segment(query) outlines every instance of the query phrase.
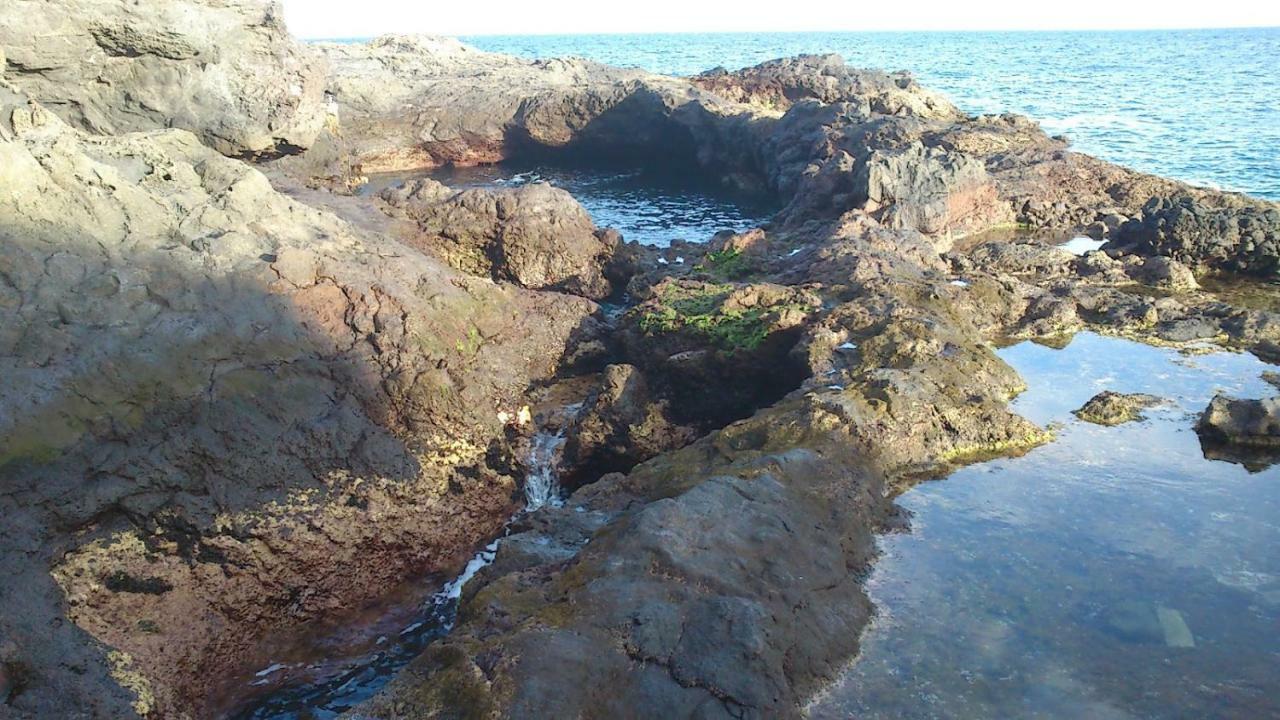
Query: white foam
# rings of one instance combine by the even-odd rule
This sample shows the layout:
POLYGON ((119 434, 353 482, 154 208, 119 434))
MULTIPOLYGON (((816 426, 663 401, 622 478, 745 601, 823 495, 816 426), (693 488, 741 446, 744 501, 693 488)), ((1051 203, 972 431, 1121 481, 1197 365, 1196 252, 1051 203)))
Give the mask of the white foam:
POLYGON ((552 433, 540 430, 532 439, 527 462, 531 469, 525 479, 526 510, 532 511, 547 505, 559 506, 560 501, 560 491, 558 474, 555 469, 556 455, 565 442, 564 433, 552 433))
POLYGON ((1102 247, 1105 241, 1083 236, 1079 236, 1057 246, 1077 256, 1082 256, 1090 252, 1095 251, 1102 247))
POLYGON ((266 677, 272 674, 288 667, 288 664, 275 663, 262 670, 255 673, 255 677, 260 677, 258 678, 266 677))
POLYGON ((454 600, 460 598, 464 586, 470 580, 483 568, 492 563, 496 556, 496 552, 500 541, 495 540, 475 555, 457 578, 444 587, 437 595, 454 600))

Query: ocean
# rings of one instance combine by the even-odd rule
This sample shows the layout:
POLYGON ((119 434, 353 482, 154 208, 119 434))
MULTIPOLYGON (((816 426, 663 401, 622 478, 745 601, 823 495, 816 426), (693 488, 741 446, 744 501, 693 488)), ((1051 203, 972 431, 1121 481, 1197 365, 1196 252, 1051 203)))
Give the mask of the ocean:
POLYGON ((462 39, 481 49, 527 57, 579 56, 614 65, 640 67, 657 73, 689 75, 719 66, 734 69, 790 54, 836 52, 853 66, 910 71, 925 85, 945 93, 964 110, 973 114, 1015 112, 1037 119, 1048 132, 1070 136, 1075 149, 1134 168, 1191 182, 1280 200, 1280 28, 1176 31, 1038 32, 756 33, 525 36, 475 36, 462 39))

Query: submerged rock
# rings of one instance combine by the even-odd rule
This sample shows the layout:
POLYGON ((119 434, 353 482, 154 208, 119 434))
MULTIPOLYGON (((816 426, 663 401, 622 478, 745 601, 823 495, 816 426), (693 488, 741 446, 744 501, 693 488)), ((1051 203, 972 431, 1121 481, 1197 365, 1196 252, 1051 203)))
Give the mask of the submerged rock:
POLYGON ((1236 399, 1218 394, 1201 415, 1197 428, 1202 437, 1210 440, 1231 444, 1268 447, 1280 447, 1280 397, 1261 399, 1236 399))
POLYGON ((1141 393, 1125 394, 1109 391, 1105 391, 1094 396, 1081 407, 1073 412, 1079 419, 1095 424, 1112 426, 1145 419, 1140 410, 1160 404, 1163 400, 1158 397, 1141 393))
POLYGON ((265 0, 237 0, 215 3, 192 0, 7 0, 0 9, 0 43, 11 70, 9 80, 20 90, 77 127, 102 135, 176 127, 192 131, 206 144, 227 155, 257 157, 297 152, 309 147, 329 117, 324 95, 326 64, 319 55, 287 34, 279 5, 265 0))

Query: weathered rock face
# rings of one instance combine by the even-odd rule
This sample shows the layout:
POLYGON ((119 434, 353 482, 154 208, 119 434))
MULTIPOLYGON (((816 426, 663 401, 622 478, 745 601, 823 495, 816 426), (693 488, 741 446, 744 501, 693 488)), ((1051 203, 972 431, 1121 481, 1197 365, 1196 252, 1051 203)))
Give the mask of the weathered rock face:
POLYGON ((516 481, 488 463, 489 449, 506 441, 499 411, 519 408, 528 385, 548 376, 595 305, 579 298, 530 292, 460 275, 423 254, 276 194, 263 174, 209 150, 185 130, 103 137, 76 132, 49 111, 0 84, 0 406, 0 572, 0 662, 9 678, 7 710, 25 717, 124 717, 147 712, 173 717, 202 713, 212 684, 245 659, 257 635, 359 604, 417 573, 456 571, 475 546, 496 532, 515 506, 516 481))
POLYGON ((450 39, 419 36, 387 36, 364 44, 319 45, 334 67, 330 89, 340 107, 344 135, 364 172, 497 162, 527 152, 575 151, 596 163, 645 157, 647 161, 691 166, 720 143, 715 134, 729 131, 714 122, 725 102, 692 87, 687 81, 575 59, 533 61, 479 51, 450 39))
POLYGON ((101 135, 173 127, 194 131, 206 144, 227 155, 255 157, 295 152, 310 145, 327 120, 324 90, 326 68, 322 58, 287 35, 279 4, 265 0, 231 0, 215 3, 192 0, 157 0, 142 3, 119 0, 12 0, 0 8, 0 45, 8 60, 10 82, 75 126, 101 135))
POLYGON ((982 162, 972 158, 916 144, 903 151, 889 154, 875 152, 860 164, 853 180, 854 203, 861 203, 863 209, 888 227, 896 229, 914 229, 928 235, 963 234, 1010 222, 1012 217, 1008 204, 1001 201, 996 188, 982 162))
POLYGON ((1116 251, 1165 256, 1200 269, 1236 272, 1271 278, 1280 274, 1280 209, 1261 203, 1239 207, 1216 207, 1193 197, 1154 198, 1144 206, 1141 218, 1129 221, 1122 226, 1114 244, 1116 251))
POLYGON ((784 111, 797 102, 808 99, 829 103, 851 101, 863 103, 868 111, 886 115, 910 115, 958 120, 963 115, 947 99, 918 86, 908 72, 889 73, 848 67, 838 54, 821 55, 805 55, 768 61, 755 66, 731 72, 720 67, 691 78, 694 84, 729 100, 784 111))
POLYGON ((570 487, 593 481, 610 472, 625 471, 663 452, 683 447, 696 439, 696 432, 691 428, 675 424, 668 416, 668 401, 654 398, 642 373, 631 365, 609 365, 603 372, 599 386, 586 398, 585 404, 572 429, 564 451, 566 468, 571 471, 561 478, 570 487))
POLYGON ((1113 426, 1143 420, 1142 410, 1161 403, 1161 398, 1141 393, 1125 394, 1109 391, 1105 391, 1096 395, 1073 413, 1082 420, 1100 425, 1113 426))
POLYGON ((413 220, 421 231, 412 243, 421 249, 438 256, 464 272, 509 281, 526 288, 561 290, 596 299, 607 298, 613 290, 607 275, 612 256, 621 240, 615 230, 598 230, 586 210, 565 191, 540 182, 511 189, 473 189, 455 192, 436 182, 423 180, 382 192, 381 199, 413 220))

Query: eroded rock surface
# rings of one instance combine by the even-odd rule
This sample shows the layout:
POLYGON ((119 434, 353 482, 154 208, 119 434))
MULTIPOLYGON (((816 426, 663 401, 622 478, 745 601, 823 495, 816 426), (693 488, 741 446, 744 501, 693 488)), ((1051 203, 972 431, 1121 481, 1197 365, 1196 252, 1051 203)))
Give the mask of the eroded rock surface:
POLYGON ((374 597, 414 574, 457 571, 477 543, 487 542, 514 509, 517 481, 489 463, 490 449, 507 442, 501 412, 515 413, 529 384, 549 376, 595 305, 573 296, 539 294, 459 274, 415 250, 278 195, 258 171, 213 152, 188 132, 174 130, 104 137, 77 132, 44 107, 0 84, 0 377, 0 556, 7 582, 0 589, 0 646, 3 650, 10 697, 4 710, 25 717, 203 716, 212 686, 244 661, 260 632, 294 626, 374 597))
MULTIPOLYGON (((906 77, 851 69, 832 56, 798 58, 684 80, 572 60, 530 61, 479 52, 451 40, 395 37, 325 49, 337 111, 313 152, 271 168, 280 185, 363 226, 282 196, 253 168, 218 155, 181 130, 98 138, 75 131, 4 83, 0 91, 0 305, 13 311, 0 326, 0 448, 3 569, 15 580, 0 590, 0 692, 23 717, 211 714, 230 660, 251 656, 257 632, 296 627, 359 603, 414 573, 450 572, 513 511, 528 389, 564 373, 600 372, 580 414, 561 412, 574 495, 515 522, 491 565, 467 586, 457 627, 351 718, 633 716, 790 717, 852 657, 872 608, 860 585, 898 489, 976 459, 1025 450, 1050 436, 1007 408, 1023 382, 991 349, 1009 337, 1059 341, 1084 328, 1169 344, 1208 340, 1280 357, 1280 316, 1226 303, 1196 287, 1205 252, 1177 255, 1154 247, 1077 257, 1040 239, 978 234, 1012 222, 1112 236, 1151 199, 1186 195, 1209 208, 1234 209, 1271 206, 1129 171, 1073 152, 1024 117, 968 117, 906 77), (375 200, 322 195, 372 170, 490 162, 515 157, 676 169, 776 194, 786 207, 769 227, 666 249, 622 248, 563 193, 547 187, 457 193, 425 181, 375 200), (547 287, 598 299, 626 285, 636 304, 614 321, 581 296, 528 290, 547 287), (369 228, 399 232, 412 221, 400 244, 369 228)), ((179 62, 143 20, 94 46, 135 48, 107 64, 179 62)), ((257 5, 203 5, 198 12, 237 13, 257 5)), ((235 31, 272 34, 274 15, 235 31)), ((240 154, 219 135, 195 127, 219 150, 240 154)), ((261 63, 226 50, 228 63, 261 63)))
POLYGON ((7 57, 9 80, 24 93, 75 126, 101 135, 175 127, 194 131, 204 143, 227 155, 256 157, 295 152, 310 146, 329 118, 324 92, 327 67, 320 56, 287 34, 279 4, 265 0, 231 0, 215 3, 196 0, 152 0, 144 3, 121 0, 8 0, 0 10, 0 46, 7 57))
POLYGON ((569 193, 541 182, 513 188, 454 191, 432 180, 422 180, 382 192, 382 199, 415 222, 419 230, 411 243, 465 272, 508 281, 527 288, 560 290, 596 299, 607 298, 614 290, 607 276, 612 257, 622 239, 615 231, 596 228, 589 214, 569 193))
POLYGON ((1154 198, 1143 207, 1142 217, 1126 222, 1121 228, 1115 244, 1118 251, 1167 257, 1203 270, 1220 270, 1274 278, 1280 271, 1280 209, 1261 203, 1239 207, 1218 207, 1195 198, 1186 196, 1173 198, 1154 198))

